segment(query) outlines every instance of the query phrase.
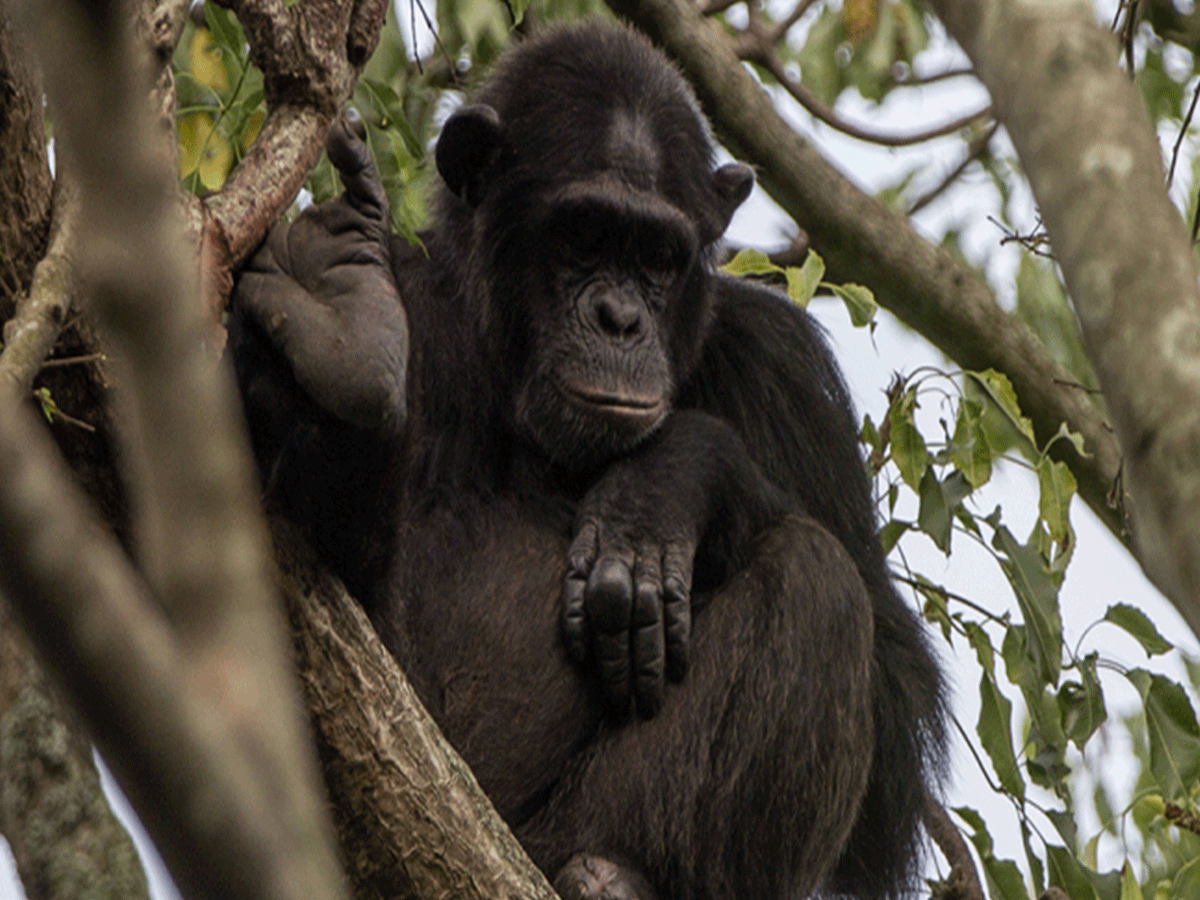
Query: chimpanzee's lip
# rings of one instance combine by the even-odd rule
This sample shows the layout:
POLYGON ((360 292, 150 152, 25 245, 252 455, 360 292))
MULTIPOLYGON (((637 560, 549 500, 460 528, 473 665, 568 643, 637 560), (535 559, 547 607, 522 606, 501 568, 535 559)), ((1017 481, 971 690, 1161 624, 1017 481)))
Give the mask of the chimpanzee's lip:
POLYGON ((563 384, 563 389, 571 396, 590 405, 621 414, 638 416, 655 415, 663 408, 662 397, 613 392, 592 386, 575 383, 563 384))

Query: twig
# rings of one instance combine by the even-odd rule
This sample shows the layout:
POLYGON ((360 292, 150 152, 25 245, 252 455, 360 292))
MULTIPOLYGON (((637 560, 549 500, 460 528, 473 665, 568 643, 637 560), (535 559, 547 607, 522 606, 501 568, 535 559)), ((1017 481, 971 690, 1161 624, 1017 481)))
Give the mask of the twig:
POLYGON ((926 790, 923 817, 925 828, 951 865, 951 872, 947 882, 956 892, 952 895, 962 900, 984 900, 984 895, 977 871, 969 850, 958 829, 953 823, 943 807, 926 790))
POLYGON ((1198 81, 1188 110, 1182 122, 1181 127, 1173 148, 1172 156, 1166 183, 1168 188, 1171 186, 1176 165, 1182 144, 1197 106, 1197 102, 1200 98, 1200 81, 1198 81))
POLYGON ((992 108, 990 104, 974 112, 942 125, 908 135, 891 134, 861 127, 845 120, 796 79, 789 76, 773 51, 758 56, 759 48, 747 44, 739 54, 741 58, 756 62, 763 66, 795 100, 816 118, 845 134, 867 142, 890 147, 908 146, 956 132, 965 127, 991 116, 992 108))
POLYGON ((1200 836, 1200 817, 1171 802, 1165 802, 1165 815, 1167 820, 1177 826, 1200 836))
POLYGON ((983 133, 975 138, 968 146, 967 151, 960 163, 937 185, 920 197, 909 207, 906 215, 910 216, 926 206, 942 193, 965 171, 967 167, 985 151, 999 127, 999 122, 993 121, 983 133))
POLYGON ((1134 59, 1133 52, 1134 26, 1139 0, 1132 0, 1128 4, 1122 39, 1126 59, 1127 75, 1132 81, 1135 77, 1134 59))
POLYGON ((71 357, 47 359, 42 364, 42 369, 95 362, 100 361, 105 361, 107 358, 105 354, 101 352, 71 357))
POLYGON ((1049 244, 1048 233, 1040 229, 1042 223, 1040 217, 1034 231, 1026 235, 1022 235, 1002 223, 993 216, 989 215, 986 219, 998 227, 1005 235, 1000 242, 1001 246, 1013 242, 1019 243, 1030 252, 1048 259, 1054 259, 1053 254, 1041 248, 1049 244))
POLYGON ((818 0, 800 0, 790 14, 773 27, 768 33, 772 45, 783 39, 794 24, 815 4, 818 0))
POLYGON ((79 291, 77 276, 72 260, 79 215, 78 189, 68 166, 60 162, 54 190, 50 238, 46 255, 35 268, 29 294, 18 303, 14 316, 4 327, 4 348, 0 356, 0 377, 11 378, 21 396, 26 396, 32 388, 33 381, 51 351, 79 291))

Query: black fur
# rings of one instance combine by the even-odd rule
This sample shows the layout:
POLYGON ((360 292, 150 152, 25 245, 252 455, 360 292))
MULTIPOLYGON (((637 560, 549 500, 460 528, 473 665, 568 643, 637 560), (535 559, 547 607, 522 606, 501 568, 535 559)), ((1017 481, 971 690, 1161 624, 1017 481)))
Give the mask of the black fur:
POLYGON ((444 181, 423 250, 386 236, 386 206, 365 150, 343 127, 331 134, 330 151, 347 187, 346 196, 277 229, 238 283, 229 339, 268 496, 302 525, 358 597, 435 718, 539 866, 584 896, 797 898, 820 892, 879 898, 902 896, 916 884, 923 787, 936 778, 943 748, 941 678, 917 622, 888 580, 846 390, 818 329, 807 315, 771 292, 711 272, 710 251, 753 182, 747 167, 714 167, 712 142, 693 96, 671 64, 630 29, 596 23, 550 29, 505 55, 469 106, 448 121, 436 156, 444 181))

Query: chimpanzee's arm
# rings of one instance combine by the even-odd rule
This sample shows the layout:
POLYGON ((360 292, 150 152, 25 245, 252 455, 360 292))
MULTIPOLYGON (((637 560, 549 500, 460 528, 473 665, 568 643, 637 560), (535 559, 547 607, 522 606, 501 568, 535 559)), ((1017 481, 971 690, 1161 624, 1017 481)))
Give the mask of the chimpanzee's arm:
POLYGON ((737 431, 727 422, 703 411, 683 410, 673 412, 649 443, 630 456, 611 464, 580 506, 575 537, 569 552, 563 619, 568 651, 581 663, 591 650, 598 664, 603 694, 617 713, 627 710, 631 691, 640 717, 652 717, 661 705, 664 677, 679 681, 686 672, 693 589, 713 589, 746 564, 753 537, 791 508, 788 498, 760 472, 737 431))
POLYGON ((294 221, 279 223, 238 278, 231 304, 229 350, 241 389, 252 442, 268 499, 308 531, 318 548, 357 593, 368 589, 386 546, 395 492, 383 487, 398 452, 406 415, 407 322, 390 264, 388 205, 369 152, 343 119, 331 128, 326 148, 346 187, 341 197, 309 209, 294 221))
POLYGON ((596 658, 605 697, 620 713, 626 710, 632 692, 639 715, 652 716, 661 701, 664 678, 681 679, 686 668, 692 594, 718 587, 747 563, 756 534, 787 512, 803 513, 819 521, 847 548, 872 592, 886 592, 883 561, 874 534, 874 514, 845 387, 820 331, 807 314, 776 293, 736 280, 717 276, 712 286, 718 294, 715 320, 699 364, 677 393, 675 411, 647 445, 609 468, 583 504, 569 558, 563 623, 569 651, 575 659, 596 658))

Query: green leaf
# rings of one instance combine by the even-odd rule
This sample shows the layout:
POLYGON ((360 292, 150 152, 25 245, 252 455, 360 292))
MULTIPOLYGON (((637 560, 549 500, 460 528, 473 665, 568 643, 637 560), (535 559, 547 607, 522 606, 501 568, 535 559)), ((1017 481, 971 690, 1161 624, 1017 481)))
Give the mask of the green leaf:
POLYGON ((1141 889, 1128 862, 1125 862, 1121 869, 1120 888, 1119 900, 1144 900, 1141 889))
POLYGON ((1066 540, 1070 531, 1069 516, 1070 501, 1076 490, 1076 480, 1065 463, 1052 460, 1048 457, 1043 457, 1037 464, 1036 469, 1039 485, 1039 514, 1046 525, 1052 538, 1057 541, 1062 542, 1066 540))
POLYGON ((1114 624, 1123 629, 1140 643, 1149 657, 1167 652, 1173 649, 1173 645, 1162 637, 1148 617, 1140 610, 1128 604, 1119 603, 1109 607, 1102 619, 1114 624))
POLYGON ((1126 673, 1127 679, 1137 688, 1143 699, 1146 722, 1146 730, 1150 748, 1150 772, 1167 800, 1181 800, 1188 797, 1200 778, 1200 731, 1190 701, 1181 686, 1160 675, 1140 669, 1134 669, 1126 673))
POLYGON ((912 526, 908 523, 903 521, 892 519, 883 526, 879 532, 879 538, 885 556, 890 553, 898 541, 912 526))
POLYGON ((1022 253, 1016 279, 1017 302, 1016 313, 1032 330, 1054 359, 1058 362, 1085 388, 1094 389, 1098 387, 1098 382, 1084 350, 1074 312, 1071 308, 1053 263, 1028 253, 1022 253))
POLYGON ((1079 662, 1081 680, 1077 682, 1064 682, 1057 695, 1063 730, 1081 751, 1086 743, 1107 718, 1107 714, 1102 688, 1096 674, 1096 654, 1092 654, 1079 662))
POLYGON ((965 807, 958 807, 953 811, 973 829, 970 838, 982 862, 990 896, 1002 900, 1028 900, 1029 896, 1019 869, 1013 861, 998 859, 993 853, 993 843, 984 821, 975 810, 965 807))
POLYGON ((960 472, 954 472, 943 482, 939 482, 932 468, 927 468, 922 478, 919 491, 920 505, 917 523, 919 529, 929 535, 944 553, 949 554, 952 529, 952 514, 954 509, 971 491, 971 485, 960 472))
POLYGON ((1046 566, 1041 554, 1036 548, 1018 543, 1004 525, 994 524, 993 547, 1004 555, 1000 565, 1013 588, 1027 628, 1026 649, 1041 678, 1048 686, 1057 684, 1062 654, 1062 626, 1058 600, 1058 585, 1046 566))
POLYGON ((1021 828, 1022 841, 1033 885, 1033 892, 1035 897, 1041 897, 1045 890, 1045 875, 1042 860, 1034 851, 1032 844, 1032 836, 1027 820, 1022 820, 1020 824, 1021 828))
POLYGON ((951 460, 957 468, 975 489, 990 481, 993 455, 982 424, 983 412, 981 405, 965 398, 959 404, 954 434, 952 439, 951 460))
POLYGON ((525 13, 530 3, 530 0, 505 0, 512 14, 513 20, 512 24, 514 28, 522 22, 525 13))
POLYGON ((1179 898, 1193 898, 1200 897, 1200 858, 1194 858, 1183 865, 1178 871, 1172 883, 1172 897, 1179 898))
POLYGON ((864 414, 863 424, 860 433, 860 441, 868 446, 873 450, 877 452, 881 450, 881 440, 877 430, 869 414, 864 414))
POLYGON ((864 327, 872 323, 878 307, 872 292, 864 286, 856 284, 835 285, 824 281, 823 285, 828 288, 842 300, 848 311, 854 327, 864 327))
POLYGON ((1036 449, 1036 442, 1032 424, 1028 418, 1024 417, 1021 413, 1014 389, 1006 376, 992 369, 988 369, 981 372, 967 372, 966 375, 979 387, 1001 413, 1010 425, 1036 449))
POLYGON ((975 649, 983 671, 979 687, 981 704, 976 730, 985 751, 991 760, 999 781, 1006 791, 1020 799, 1024 799, 1025 785, 1020 773, 1014 750, 1011 720, 1012 704, 999 689, 994 677, 993 651, 985 633, 977 624, 969 622, 966 625, 968 638, 975 649))
POLYGON ((1060 846, 1047 844, 1045 848, 1049 874, 1049 884, 1064 890, 1072 900, 1100 900, 1088 874, 1082 865, 1068 849, 1060 846))
POLYGON ((753 249, 743 249, 737 253, 729 263, 721 267, 721 271, 731 275, 742 277, 749 275, 759 276, 773 274, 784 273, 783 269, 770 261, 767 255, 761 251, 753 249))
POLYGON ((825 272, 825 265, 821 257, 814 251, 810 249, 801 268, 789 267, 784 271, 787 282, 787 292, 790 299, 802 308, 806 308, 820 284, 825 272))
POLYGON ((923 438, 915 426, 913 419, 913 413, 916 406, 916 388, 909 388, 905 393, 889 410, 889 419, 891 427, 891 437, 892 457, 896 464, 905 483, 916 492, 919 492, 919 486, 929 462, 929 455, 923 438))

